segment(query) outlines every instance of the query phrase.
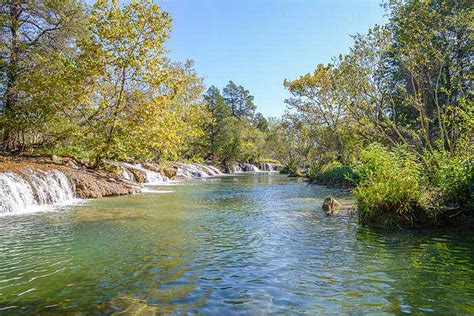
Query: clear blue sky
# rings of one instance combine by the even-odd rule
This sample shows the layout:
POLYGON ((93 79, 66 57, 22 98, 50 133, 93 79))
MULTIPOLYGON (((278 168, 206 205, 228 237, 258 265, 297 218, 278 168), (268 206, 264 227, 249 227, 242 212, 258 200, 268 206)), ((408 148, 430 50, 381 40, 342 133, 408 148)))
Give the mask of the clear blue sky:
MULTIPOLYGON (((195 67, 199 74, 204 77, 207 86, 214 85, 221 89, 230 79, 247 88, 255 97, 256 108, 266 116, 280 116, 285 110, 284 100, 288 95, 282 85, 284 79, 293 79, 303 74, 314 70, 318 63, 329 63, 332 57, 347 52, 352 43, 351 34, 367 32, 372 25, 385 23, 384 10, 380 6, 382 0, 155 0, 164 10, 169 12, 173 19, 173 29, 169 46, 172 59, 183 61, 188 58, 195 60, 195 67)), ((94 0, 85 0, 91 4, 94 0)))
POLYGON ((284 100, 288 95, 282 85, 284 78, 291 79, 315 69, 317 64, 330 62, 332 57, 347 52, 352 42, 350 35, 358 32, 365 33, 375 24, 385 23, 384 10, 380 6, 381 0, 184 0, 157 0, 162 8, 170 13, 173 19, 173 30, 170 45, 172 58, 177 60, 194 59, 196 69, 204 78, 207 86, 214 85, 221 88, 230 80, 246 87, 255 97, 256 108, 266 116, 280 116, 285 110, 284 100))

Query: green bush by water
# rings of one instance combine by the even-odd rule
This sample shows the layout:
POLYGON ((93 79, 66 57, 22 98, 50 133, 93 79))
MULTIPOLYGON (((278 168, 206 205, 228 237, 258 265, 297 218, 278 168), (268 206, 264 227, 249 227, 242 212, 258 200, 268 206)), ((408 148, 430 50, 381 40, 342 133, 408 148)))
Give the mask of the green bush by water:
POLYGON ((287 163, 281 167, 280 172, 282 174, 292 174, 296 173, 298 168, 295 162, 290 162, 288 163, 287 163))
POLYGON ((422 157, 423 164, 420 159, 404 148, 398 148, 390 150, 378 144, 374 144, 362 151, 359 160, 354 163, 354 171, 359 182, 353 192, 356 198, 359 212, 359 218, 365 223, 402 226, 421 226, 441 223, 453 209, 457 210, 468 209, 472 203, 473 172, 472 161, 469 155, 450 157, 446 154, 431 155, 422 157), (430 162, 431 170, 427 167, 426 162, 430 162))
POLYGON ((431 162, 435 167, 435 171, 431 181, 435 187, 437 187, 443 198, 444 203, 453 207, 473 207, 474 193, 474 164, 471 148, 467 148, 466 150, 461 150, 457 155, 453 156, 444 151, 440 151, 430 154, 431 162))
POLYGON ((352 187, 356 182, 356 176, 351 167, 351 166, 341 164, 341 163, 336 161, 332 161, 320 167, 316 165, 310 166, 307 171, 307 176, 311 182, 312 182, 324 185, 333 186, 352 187))

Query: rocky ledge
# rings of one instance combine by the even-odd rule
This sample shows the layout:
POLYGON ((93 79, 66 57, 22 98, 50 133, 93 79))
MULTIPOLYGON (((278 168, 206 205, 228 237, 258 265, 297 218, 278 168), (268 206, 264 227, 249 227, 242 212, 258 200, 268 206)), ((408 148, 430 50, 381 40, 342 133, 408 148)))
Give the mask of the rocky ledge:
POLYGON ((227 168, 214 166, 210 164, 176 162, 163 166, 153 163, 144 161, 138 162, 124 162, 109 160, 103 160, 94 168, 83 161, 70 157, 62 157, 54 156, 0 157, 0 215, 7 213, 18 213, 31 208, 66 203, 77 198, 84 199, 123 195, 141 192, 143 184, 162 184, 172 180, 207 177, 221 175, 225 169, 228 173, 265 170, 272 171, 277 170, 277 165, 266 163, 258 166, 247 163, 236 164, 227 168))
POLYGON ((45 182, 57 180, 60 174, 65 176, 77 198, 95 198, 130 194, 140 192, 140 187, 135 183, 127 181, 118 175, 104 170, 90 168, 83 164, 71 158, 61 158, 61 162, 54 156, 51 158, 44 157, 38 158, 2 158, 0 161, 0 174, 4 174, 0 179, 0 191, 6 195, 5 178, 8 174, 19 177, 32 187, 34 194, 38 195, 40 190, 45 188, 34 188, 43 181, 45 182))

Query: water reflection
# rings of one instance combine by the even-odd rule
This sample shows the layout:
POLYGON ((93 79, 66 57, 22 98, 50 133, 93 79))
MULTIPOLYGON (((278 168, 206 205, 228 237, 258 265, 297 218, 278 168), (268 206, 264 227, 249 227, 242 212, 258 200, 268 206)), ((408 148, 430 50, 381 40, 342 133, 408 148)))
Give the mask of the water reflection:
POLYGON ((233 176, 184 182, 165 195, 149 193, 115 198, 96 200, 68 211, 28 216, 0 218, 0 313, 67 313, 81 311, 88 313, 199 313, 208 314, 244 313, 249 314, 282 313, 374 313, 433 312, 443 314, 474 314, 473 259, 474 234, 470 232, 426 231, 395 233, 378 232, 359 227, 350 215, 326 217, 320 208, 323 199, 331 190, 315 186, 309 186, 297 180, 275 175, 258 174, 233 176))

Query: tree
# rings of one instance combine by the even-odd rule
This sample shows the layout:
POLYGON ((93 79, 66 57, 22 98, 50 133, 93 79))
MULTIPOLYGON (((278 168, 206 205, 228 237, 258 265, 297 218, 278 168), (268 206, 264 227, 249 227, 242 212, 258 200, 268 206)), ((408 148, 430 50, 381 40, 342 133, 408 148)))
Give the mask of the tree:
POLYGON ((242 86, 237 86, 233 81, 229 81, 229 82, 223 90, 223 95, 226 105, 231 109, 232 115, 240 119, 249 119, 253 118, 255 111, 256 107, 253 102, 254 98, 249 91, 242 86))
POLYGON ((256 128, 263 132, 268 132, 269 130, 269 124, 267 120, 263 115, 263 114, 259 112, 255 114, 254 120, 254 124, 256 128))
POLYGON ((265 145, 266 157, 271 157, 285 164, 290 163, 302 163, 301 159, 304 155, 300 152, 302 148, 301 143, 298 143, 298 138, 299 130, 294 128, 287 120, 277 119, 269 119, 269 133, 268 131, 265 145))
POLYGON ((295 80, 285 80, 284 85, 293 96, 285 100, 287 107, 286 118, 302 132, 308 135, 312 142, 308 144, 307 153, 314 150, 322 151, 323 147, 325 153, 329 156, 334 157, 338 157, 342 155, 343 147, 341 125, 344 114, 344 108, 341 99, 342 94, 339 93, 337 78, 337 71, 333 65, 324 66, 320 64, 313 73, 306 74, 295 80))
POLYGON ((211 114, 208 109, 203 94, 205 87, 203 83, 203 79, 199 77, 194 68, 194 61, 188 60, 183 64, 179 63, 175 63, 174 67, 175 73, 173 76, 176 80, 175 88, 177 86, 176 94, 169 103, 168 107, 172 106, 169 110, 179 114, 180 126, 176 126, 177 134, 181 140, 181 144, 177 149, 177 156, 189 158, 199 157, 203 155, 203 146, 201 142, 202 138, 206 135, 207 122, 211 121, 211 114))
POLYGON ((204 97, 206 104, 208 110, 211 116, 206 128, 207 134, 207 141, 209 145, 209 156, 213 158, 217 157, 218 151, 224 137, 223 133, 224 129, 224 125, 225 119, 231 115, 230 108, 224 103, 224 99, 221 94, 218 88, 211 86, 207 91, 204 97))
POLYGON ((48 1, 4 0, 0 5, 0 91, 1 95, 0 106, 2 116, 3 144, 3 150, 7 152, 23 148, 25 145, 23 139, 25 135, 25 131, 36 123, 42 110, 34 107, 44 105, 32 103, 31 94, 25 93, 25 86, 31 85, 31 76, 40 72, 48 73, 41 68, 46 68, 51 64, 57 64, 57 57, 66 51, 70 51, 71 39, 79 37, 84 28, 84 8, 80 2, 74 0, 56 1, 48 1), (30 120, 32 116, 35 120, 30 120))
POLYGON ((171 70, 164 55, 166 51, 164 44, 169 35, 171 27, 171 19, 167 13, 161 11, 158 5, 147 2, 134 2, 121 7, 117 1, 98 0, 94 5, 90 20, 91 34, 89 42, 83 45, 82 49, 91 54, 100 62, 100 75, 96 81, 93 99, 81 122, 86 126, 86 137, 93 146, 96 163, 103 157, 123 158, 128 155, 126 144, 132 139, 155 140, 147 147, 149 157, 158 145, 163 144, 156 136, 158 123, 165 123, 176 114, 165 110, 165 103, 177 93, 171 70))

